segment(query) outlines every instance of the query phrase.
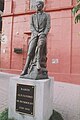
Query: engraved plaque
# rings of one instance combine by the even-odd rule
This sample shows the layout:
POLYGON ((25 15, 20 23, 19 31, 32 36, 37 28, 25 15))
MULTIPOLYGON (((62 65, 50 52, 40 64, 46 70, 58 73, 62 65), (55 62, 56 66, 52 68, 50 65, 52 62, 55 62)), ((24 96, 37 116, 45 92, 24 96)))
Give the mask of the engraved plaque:
POLYGON ((34 86, 21 84, 17 84, 16 98, 16 111, 22 113, 29 114, 30 115, 34 115, 34 86))

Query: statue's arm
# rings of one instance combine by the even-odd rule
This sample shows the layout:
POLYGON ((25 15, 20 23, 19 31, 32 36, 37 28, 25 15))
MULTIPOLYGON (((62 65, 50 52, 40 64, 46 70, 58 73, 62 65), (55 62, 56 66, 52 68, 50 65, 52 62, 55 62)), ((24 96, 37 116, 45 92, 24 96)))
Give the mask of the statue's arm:
POLYGON ((44 31, 44 35, 45 33, 47 35, 50 30, 51 26, 50 20, 50 16, 51 15, 47 14, 47 22, 46 27, 44 31))
POLYGON ((35 34, 39 34, 38 33, 35 29, 33 19, 33 14, 31 17, 30 23, 30 27, 31 33, 35 34))

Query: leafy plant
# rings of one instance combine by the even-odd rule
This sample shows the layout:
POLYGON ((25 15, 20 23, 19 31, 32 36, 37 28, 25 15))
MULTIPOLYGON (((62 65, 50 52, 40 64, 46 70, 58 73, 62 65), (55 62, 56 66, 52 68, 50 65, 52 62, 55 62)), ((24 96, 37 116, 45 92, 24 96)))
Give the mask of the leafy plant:
POLYGON ((6 110, 1 113, 0 114, 0 120, 8 120, 8 109, 4 109, 6 110))
POLYGON ((8 117, 8 109, 5 109, 4 111, 0 113, 0 120, 16 120, 14 118, 10 119, 8 117))
POLYGON ((80 0, 77 0, 77 4, 72 10, 72 12, 75 17, 75 23, 76 23, 80 22, 80 13, 78 14, 77 14, 80 10, 80 0))

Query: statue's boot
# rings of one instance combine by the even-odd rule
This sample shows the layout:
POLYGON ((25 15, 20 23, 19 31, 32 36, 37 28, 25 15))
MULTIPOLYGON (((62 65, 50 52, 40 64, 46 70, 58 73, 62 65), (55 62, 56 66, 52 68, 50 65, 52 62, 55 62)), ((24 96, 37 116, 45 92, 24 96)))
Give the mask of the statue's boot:
POLYGON ((28 56, 23 70, 20 76, 22 76, 28 74, 28 70, 31 59, 29 56, 28 56))

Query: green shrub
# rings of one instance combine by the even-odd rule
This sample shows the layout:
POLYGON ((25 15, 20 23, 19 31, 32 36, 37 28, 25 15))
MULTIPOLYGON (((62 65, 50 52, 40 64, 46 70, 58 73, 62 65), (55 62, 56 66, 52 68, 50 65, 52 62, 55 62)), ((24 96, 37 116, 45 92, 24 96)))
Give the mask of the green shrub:
POLYGON ((0 120, 8 120, 8 109, 6 109, 1 113, 0 114, 0 120))
POLYGON ((0 113, 0 120, 16 120, 14 118, 10 119, 8 119, 8 109, 5 109, 4 111, 0 113))

